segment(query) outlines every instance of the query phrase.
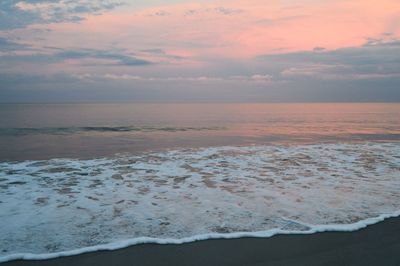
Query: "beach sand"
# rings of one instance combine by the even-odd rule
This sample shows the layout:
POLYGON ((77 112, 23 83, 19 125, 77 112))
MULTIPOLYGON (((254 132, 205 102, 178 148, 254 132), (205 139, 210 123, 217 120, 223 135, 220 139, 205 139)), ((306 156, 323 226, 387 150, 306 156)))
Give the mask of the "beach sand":
POLYGON ((226 265, 327 265, 400 265, 400 218, 393 218, 354 232, 327 232, 308 235, 279 235, 269 238, 249 238, 208 240, 179 245, 168 245, 148 244, 138 245, 114 251, 100 251, 73 256, 41 261, 13 261, 1 264, 5 266, 20 266, 35 265, 39 266, 68 265, 97 266, 138 265, 142 266, 151 265, 217 265, 221 266, 226 265))

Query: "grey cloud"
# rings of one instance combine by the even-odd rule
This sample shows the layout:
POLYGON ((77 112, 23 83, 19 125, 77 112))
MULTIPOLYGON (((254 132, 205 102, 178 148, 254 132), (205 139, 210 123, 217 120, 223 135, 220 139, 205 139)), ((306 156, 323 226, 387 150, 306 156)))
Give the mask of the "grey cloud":
POLYGON ((159 10, 159 11, 149 14, 149 16, 153 16, 162 17, 169 16, 172 14, 168 12, 163 10, 159 10))
POLYGON ((127 74, 122 74, 109 73, 105 74, 84 74, 74 75, 74 77, 84 80, 98 81, 103 80, 113 80, 122 81, 126 80, 137 81, 158 81, 169 82, 173 81, 196 82, 213 82, 211 83, 219 82, 228 83, 235 82, 233 83, 242 82, 247 83, 251 82, 258 83, 266 83, 273 82, 273 76, 266 74, 253 74, 248 76, 242 75, 224 77, 220 76, 181 76, 159 77, 155 76, 149 77, 127 74))
POLYGON ((10 73, 0 73, 0 80, 4 89, 7 85, 16 86, 33 84, 54 83, 58 82, 63 83, 69 83, 79 81, 76 77, 65 73, 60 72, 55 74, 47 75, 22 74, 10 73))
POLYGON ((0 1, 0 30, 4 30, 24 27, 28 25, 41 20, 40 16, 31 12, 24 11, 18 8, 16 5, 19 2, 11 0, 12 1, 0 1))
POLYGON ((20 1, 22 0, 8 0, 0 2, 0 30, 7 30, 11 29, 22 28, 34 23, 54 23, 66 21, 73 22, 77 22, 83 19, 83 14, 91 13, 95 14, 112 9, 123 4, 119 1, 113 0, 104 1, 96 0, 29 0, 20 1), (18 6, 19 3, 31 4, 35 5, 36 4, 46 3, 49 5, 45 7, 39 7, 31 9, 24 9, 18 6))
POLYGON ((221 14, 228 15, 241 13, 244 11, 240 9, 233 9, 224 7, 220 6, 222 7, 218 7, 214 9, 216 12, 221 14))
POLYGON ((70 50, 61 52, 56 54, 55 56, 62 59, 78 59, 87 58, 104 59, 115 60, 118 62, 114 65, 136 66, 137 65, 147 65, 152 64, 152 62, 142 59, 137 58, 133 56, 120 53, 88 49, 82 50, 70 50))
POLYGON ((245 85, 241 82, 222 82, 218 79, 205 79, 200 77, 196 79, 144 80, 133 77, 121 78, 117 76, 115 79, 87 80, 61 73, 52 76, 16 75, 0 75, 0 102, 42 102, 107 101, 206 101, 229 102, 313 102, 368 101, 400 101, 400 94, 398 90, 399 79, 393 79, 389 81, 377 80, 358 80, 350 83, 346 81, 301 81, 294 83, 266 83, 252 82, 245 85))
POLYGON ((382 42, 374 40, 373 42, 369 39, 365 45, 360 47, 345 48, 331 51, 320 48, 316 48, 312 51, 308 51, 284 54, 268 55, 259 56, 258 59, 262 61, 267 61, 271 63, 275 63, 281 67, 281 73, 283 78, 300 78, 343 79, 361 79, 392 78, 400 75, 400 41, 386 42, 382 42))
POLYGON ((315 51, 307 51, 283 54, 269 55, 264 55, 258 56, 258 59, 267 60, 277 60, 289 62, 306 62, 332 64, 343 63, 356 65, 357 64, 374 64, 381 63, 400 62, 400 56, 399 50, 400 46, 400 41, 392 42, 374 45, 366 45, 359 47, 344 48, 331 51, 318 49, 315 51))
MULTIPOLYGON (((21 55, 11 54, 0 56, 1 62, 20 63, 54 63, 64 61, 70 59, 102 59, 109 60, 117 62, 103 63, 105 65, 135 66, 140 66, 153 64, 153 62, 138 58, 132 55, 128 54, 124 54, 120 52, 116 52, 99 50, 87 49, 83 49, 79 50, 62 50, 58 52, 54 53, 47 53, 49 54, 40 53, 28 55, 21 55)), ((101 63, 97 63, 98 66, 101 63)))
POLYGON ((157 48, 153 49, 147 49, 141 50, 142 52, 154 54, 165 54, 165 51, 162 49, 157 48))
POLYGON ((191 9, 187 10, 185 12, 186 17, 187 16, 191 16, 196 15, 200 13, 199 10, 191 9))
MULTIPOLYGON (((400 81, 400 41, 369 43, 362 46, 331 51, 317 47, 311 51, 274 55, 264 55, 248 62, 229 60, 215 60, 202 69, 182 68, 166 72, 163 64, 157 64, 151 69, 126 69, 126 74, 112 67, 96 68, 95 72, 71 74, 61 73, 54 75, 0 74, 0 101, 8 102, 13 101, 204 101, 277 102, 306 101, 310 102, 333 101, 400 101, 399 85, 400 81)), ((166 52, 156 46, 152 49, 144 49, 135 54, 122 50, 113 50, 75 49, 63 50, 53 47, 47 49, 48 54, 37 54, 29 56, 17 56, 11 52, 0 58, 0 66, 4 65, 3 72, 10 71, 8 62, 15 62, 19 72, 24 65, 17 63, 30 61, 35 64, 63 61, 69 59, 83 59, 103 59, 106 66, 152 64, 146 60, 140 59, 140 55, 152 55, 152 58, 162 58, 166 52)), ((3 40, 3 46, 9 46, 11 41, 3 40)))
MULTIPOLYGON (((59 0, 21 0, 24 2, 33 4, 46 3, 56 3, 61 1, 59 0)), ((21 2, 20 0, 19 2, 21 2)))
POLYGON ((313 50, 313 52, 319 52, 327 50, 326 49, 322 47, 315 47, 313 50))
POLYGON ((305 15, 298 15, 296 16, 286 16, 282 17, 272 18, 263 19, 256 21, 259 24, 268 25, 270 26, 279 24, 285 22, 295 21, 299 19, 309 17, 305 15))
POLYGON ((186 58, 188 57, 185 57, 177 55, 167 53, 165 50, 157 48, 153 49, 147 49, 141 50, 141 52, 146 54, 150 54, 164 58, 177 60, 181 60, 186 58))
POLYGON ((29 48, 29 46, 24 44, 20 44, 9 40, 5 38, 0 37, 0 51, 5 52, 13 51, 21 49, 25 49, 29 48))
POLYGON ((223 15, 231 15, 238 14, 244 12, 242 9, 236 9, 228 8, 221 6, 213 8, 203 8, 193 9, 189 9, 184 12, 184 15, 189 16, 194 16, 207 13, 211 13, 223 15))
POLYGON ((360 80, 377 79, 381 79, 400 78, 400 72, 384 73, 377 73, 376 71, 372 71, 365 73, 359 73, 355 72, 353 68, 349 66, 343 65, 307 65, 303 66, 297 67, 292 67, 285 69, 281 72, 281 76, 285 78, 312 78, 324 80, 360 80))

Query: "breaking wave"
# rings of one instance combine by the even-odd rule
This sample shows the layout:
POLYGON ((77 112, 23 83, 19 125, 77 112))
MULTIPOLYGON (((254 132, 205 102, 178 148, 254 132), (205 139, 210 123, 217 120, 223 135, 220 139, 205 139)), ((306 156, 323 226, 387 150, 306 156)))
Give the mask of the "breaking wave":
POLYGON ((352 231, 400 214, 400 143, 368 143, 364 144, 330 144, 283 146, 273 146, 219 147, 196 149, 185 149, 148 153, 140 155, 117 155, 113 157, 88 160, 60 159, 0 163, 0 204, 2 211, 0 215, 0 261, 19 259, 43 259, 77 254, 90 251, 115 249, 141 243, 172 243, 177 244, 212 238, 228 238, 249 236, 268 237, 277 234, 302 233, 306 234, 324 231, 352 231))

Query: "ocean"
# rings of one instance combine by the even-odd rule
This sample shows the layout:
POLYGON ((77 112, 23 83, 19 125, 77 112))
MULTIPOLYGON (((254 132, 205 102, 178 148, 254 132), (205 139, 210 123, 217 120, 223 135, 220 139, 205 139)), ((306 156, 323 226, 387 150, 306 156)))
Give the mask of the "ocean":
POLYGON ((252 236, 266 237, 279 233, 310 233, 329 230, 355 230, 389 217, 400 216, 400 104, 372 103, 304 103, 282 104, 125 103, 121 104, 0 104, 0 261, 22 258, 41 259, 102 249, 115 249, 138 243, 183 243, 201 239, 252 236))

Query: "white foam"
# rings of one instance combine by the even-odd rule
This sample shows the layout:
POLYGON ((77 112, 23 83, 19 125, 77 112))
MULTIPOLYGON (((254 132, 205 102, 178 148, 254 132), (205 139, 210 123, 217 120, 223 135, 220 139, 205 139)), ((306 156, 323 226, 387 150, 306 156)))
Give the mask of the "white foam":
POLYGON ((387 218, 400 215, 400 144, 392 143, 383 144, 371 143, 367 144, 334 144, 287 146, 216 147, 212 148, 177 150, 133 156, 120 155, 115 157, 91 160, 56 159, 45 161, 30 161, 0 164, 0 261, 19 259, 45 259, 99 250, 111 250, 141 243, 177 244, 210 238, 267 237, 277 234, 298 233, 306 234, 325 231, 353 231, 387 218))
POLYGON ((102 251, 111 251, 141 244, 182 244, 199 241, 215 239, 233 239, 249 237, 260 238, 267 238, 281 234, 311 234, 331 231, 342 232, 349 232, 356 231, 385 220, 385 219, 399 217, 400 215, 400 211, 389 214, 383 214, 377 217, 370 218, 350 224, 315 225, 313 226, 309 225, 311 230, 303 231, 287 231, 279 229, 273 229, 255 232, 243 232, 227 233, 223 234, 219 233, 211 233, 193 236, 180 239, 163 239, 146 237, 142 237, 120 241, 112 243, 82 248, 69 251, 58 252, 54 253, 42 254, 22 253, 9 255, 0 258, 0 263, 15 260, 41 260, 52 259, 61 257, 78 255, 91 252, 102 251))

